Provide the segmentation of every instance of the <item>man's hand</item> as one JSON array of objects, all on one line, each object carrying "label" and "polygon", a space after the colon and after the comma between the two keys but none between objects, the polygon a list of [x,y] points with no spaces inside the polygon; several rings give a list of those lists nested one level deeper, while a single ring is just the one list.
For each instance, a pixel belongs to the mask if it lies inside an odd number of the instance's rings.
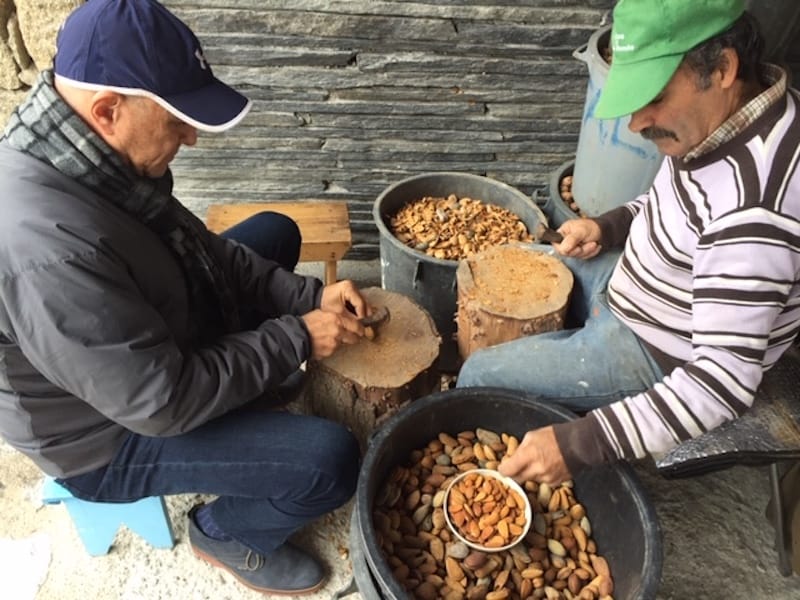
[{"label": "man's hand", "polygon": [[562,242],[552,244],[559,254],[575,258],[588,259],[598,255],[602,249],[599,243],[601,238],[601,230],[596,221],[588,218],[567,220],[558,230],[563,236]]},{"label": "man's hand", "polygon": [[342,344],[355,344],[364,336],[365,330],[359,319],[369,314],[370,308],[354,283],[348,280],[344,280],[324,287],[322,293],[319,309],[302,316],[310,335],[312,346],[312,358],[319,359],[329,356]]},{"label": "man's hand", "polygon": [[508,476],[520,482],[531,480],[552,485],[556,485],[572,478],[557,443],[553,427],[549,426],[527,432],[516,451],[509,457],[504,458],[498,468],[501,474]]},{"label": "man's hand", "polygon": [[356,317],[361,318],[369,314],[369,309],[367,304],[358,289],[352,281],[348,280],[344,280],[324,287],[322,293],[320,306],[321,310],[340,314],[347,313],[351,314],[348,305],[355,311]]},{"label": "man's hand", "polygon": [[312,350],[311,354],[313,359],[320,359],[330,356],[341,344],[356,344],[364,334],[364,329],[357,317],[347,310],[340,312],[334,312],[318,309],[306,314],[301,317],[305,324],[311,338]]}]

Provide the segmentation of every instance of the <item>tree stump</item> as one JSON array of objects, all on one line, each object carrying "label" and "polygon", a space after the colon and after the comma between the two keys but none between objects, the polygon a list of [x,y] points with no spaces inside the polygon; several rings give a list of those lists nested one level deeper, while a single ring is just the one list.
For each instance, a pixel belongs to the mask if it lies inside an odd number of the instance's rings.
[{"label": "tree stump", "polygon": [[308,379],[303,392],[305,408],[313,414],[328,418],[349,426],[356,436],[364,449],[370,433],[404,405],[418,398],[439,390],[440,380],[437,364],[441,340],[431,316],[411,299],[399,293],[373,287],[360,290],[371,307],[388,307],[389,319],[375,328],[374,339],[363,338],[358,344],[341,346],[331,357],[320,360],[309,360],[307,367]]},{"label": "tree stump", "polygon": [[465,359],[476,350],[533,334],[562,329],[573,284],[573,275],[560,259],[529,247],[508,245],[495,247],[460,261],[456,272],[457,292],[457,340],[460,356]]}]

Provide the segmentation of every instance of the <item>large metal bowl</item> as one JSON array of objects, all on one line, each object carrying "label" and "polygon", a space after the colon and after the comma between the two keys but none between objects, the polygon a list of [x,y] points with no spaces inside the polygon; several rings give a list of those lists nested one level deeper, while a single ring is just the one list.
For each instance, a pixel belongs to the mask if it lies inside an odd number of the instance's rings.
[{"label": "large metal bowl", "polygon": [[412,176],[388,186],[377,198],[373,207],[373,218],[379,232],[381,279],[383,289],[402,293],[412,298],[430,313],[442,338],[442,345],[439,367],[446,372],[456,372],[461,364],[455,340],[455,315],[457,307],[456,274],[458,261],[435,258],[407,246],[395,237],[389,227],[390,220],[403,206],[427,196],[444,197],[454,194],[459,197],[470,197],[505,208],[515,214],[523,221],[533,235],[539,223],[547,223],[546,217],[533,200],[514,187],[490,178],[473,174],[453,172],[433,172]]}]

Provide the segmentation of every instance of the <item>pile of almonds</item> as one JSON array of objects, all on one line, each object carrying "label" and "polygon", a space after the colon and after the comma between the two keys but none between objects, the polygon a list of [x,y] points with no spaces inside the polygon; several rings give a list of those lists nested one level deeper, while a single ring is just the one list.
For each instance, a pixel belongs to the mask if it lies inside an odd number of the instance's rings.
[{"label": "pile of almonds", "polygon": [[572,191],[573,174],[563,176],[560,182],[560,194],[562,199],[573,212],[582,217],[584,216],[574,198]]},{"label": "pile of almonds", "polygon": [[392,234],[405,245],[435,258],[447,260],[460,260],[494,246],[515,242],[531,242],[533,237],[518,216],[503,207],[467,197],[459,198],[453,193],[446,198],[426,196],[403,206],[390,220],[389,227]]},{"label": "pile of almonds", "polygon": [[455,537],[447,527],[444,512],[445,491],[454,477],[463,472],[479,468],[496,469],[503,456],[513,454],[519,442],[514,436],[479,428],[474,431],[463,431],[454,436],[443,432],[423,448],[412,451],[409,464],[395,467],[376,495],[373,522],[381,550],[396,580],[415,598],[422,600],[525,600],[529,598],[553,600],[613,600],[613,581],[606,560],[598,554],[585,508],[576,500],[571,480],[555,488],[529,481],[522,485],[533,509],[533,526],[520,543],[507,550],[490,553],[473,550]]},{"label": "pile of almonds", "polygon": [[486,476],[483,471],[471,470],[453,482],[447,497],[447,516],[463,538],[484,548],[500,548],[516,541],[522,534],[526,523],[525,502],[518,493],[496,477]]},{"label": "pile of almonds", "polygon": [[610,66],[612,62],[612,48],[607,45],[600,49],[603,60]]}]

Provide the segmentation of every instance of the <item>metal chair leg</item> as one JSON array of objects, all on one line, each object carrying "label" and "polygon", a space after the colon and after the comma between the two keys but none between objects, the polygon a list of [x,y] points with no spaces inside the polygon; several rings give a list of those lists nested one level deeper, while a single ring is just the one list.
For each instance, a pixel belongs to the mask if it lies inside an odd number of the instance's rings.
[{"label": "metal chair leg", "polygon": [[775,533],[775,546],[778,556],[778,569],[782,576],[788,577],[792,575],[790,537],[787,533],[787,525],[784,518],[784,505],[780,485],[781,474],[779,468],[779,463],[777,461],[770,464],[770,491],[771,505],[773,509],[771,517],[773,521],[772,523]]}]

